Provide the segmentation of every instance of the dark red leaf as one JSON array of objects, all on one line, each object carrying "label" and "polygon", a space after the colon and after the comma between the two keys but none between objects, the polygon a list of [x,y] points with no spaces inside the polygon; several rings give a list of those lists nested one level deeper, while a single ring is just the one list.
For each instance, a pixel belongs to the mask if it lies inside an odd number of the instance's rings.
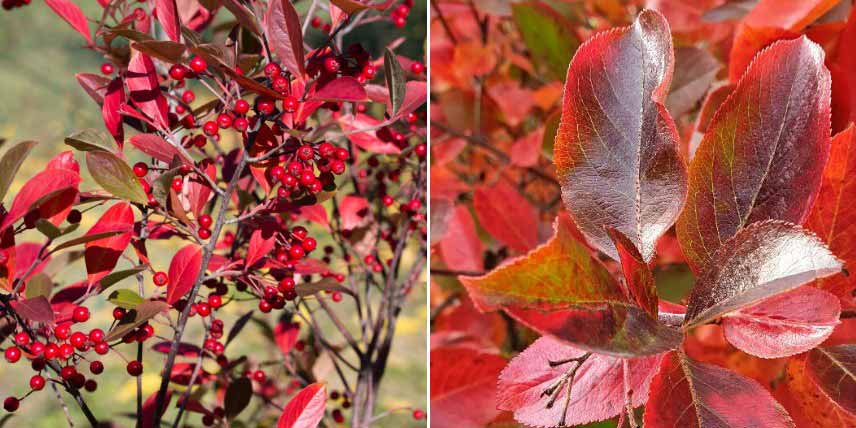
[{"label": "dark red leaf", "polygon": [[809,352],[806,362],[806,367],[811,377],[820,388],[839,406],[856,418],[856,344],[846,344],[837,346],[816,348]]},{"label": "dark red leaf", "polygon": [[610,228],[608,232],[616,247],[625,281],[625,290],[630,301],[634,302],[655,319],[658,315],[658,299],[654,277],[650,268],[643,260],[641,255],[632,242],[620,232]]},{"label": "dark red leaf", "polygon": [[159,136],[155,134],[137,134],[129,138],[129,143],[137,149],[150,156],[167,164],[171,164],[173,159],[177,156],[186,163],[193,163],[189,159],[184,156],[181,151]]},{"label": "dark red leaf", "polygon": [[156,411],[161,415],[165,413],[169,406],[172,396],[172,390],[168,389],[166,394],[162,408],[156,410],[157,400],[158,391],[154,391],[144,402],[142,407],[141,424],[141,428],[156,428],[154,424],[154,420],[156,417]]},{"label": "dark red leaf", "polygon": [[276,243],[276,236],[273,230],[265,230],[262,228],[258,228],[252,232],[247,250],[246,263],[246,267],[249,268],[253,267],[256,263],[269,254],[273,249]]},{"label": "dark red leaf", "polygon": [[598,34],[582,45],[576,52],[568,70],[561,119],[554,147],[554,160],[562,189],[562,197],[580,230],[594,246],[614,259],[618,258],[616,250],[604,227],[613,227],[629,237],[647,262],[653,258],[656,240],[673,224],[681,209],[686,192],[686,168],[677,146],[679,139],[673,120],[663,105],[670,84],[674,60],[668,24],[659,12],[646,10],[639,15],[633,25]]},{"label": "dark red leaf", "polygon": [[101,75],[86,73],[77,73],[75,76],[79,84],[86,92],[97,104],[102,105],[107,88],[111,81],[112,80]]},{"label": "dark red leaf", "polygon": [[11,301],[12,308],[23,318],[31,321],[45,323],[51,323],[54,321],[55,317],[52,307],[46,297],[42,296],[38,296],[33,298],[15,301]]},{"label": "dark red leaf", "polygon": [[102,107],[102,115],[106,128],[114,138],[121,152],[124,141],[124,130],[122,124],[122,116],[119,112],[119,107],[126,102],[123,82],[121,78],[115,78],[108,84],[104,97]]},{"label": "dark red leaf", "polygon": [[166,298],[169,304],[173,304],[177,301],[185,296],[192,288],[196,280],[201,268],[202,254],[202,249],[196,245],[192,244],[188,244],[181,249],[173,256],[168,273],[169,279]]},{"label": "dark red leaf", "polygon": [[651,384],[644,419],[644,428],[717,428],[740,427],[793,428],[794,425],[787,413],[759,383],[724,368],[691,360],[681,352],[671,352],[664,357],[658,372]]},{"label": "dark red leaf", "polygon": [[322,101],[328,101],[363,102],[368,100],[365,90],[358,80],[349,76],[344,76],[331,81],[315,91],[311,96],[310,99]]},{"label": "dark red leaf", "polygon": [[274,339],[277,345],[284,356],[287,356],[294,347],[298,340],[300,332],[300,325],[296,323],[284,321],[277,324],[274,329]]},{"label": "dark red leaf", "polygon": [[804,37],[796,40],[777,42],[758,56],[713,118],[691,164],[689,176],[689,192],[686,206],[677,222],[677,233],[688,261],[695,272],[703,269],[717,248],[748,224],[767,219],[777,219],[799,224],[805,219],[819,189],[823,168],[829,155],[830,97],[830,76],[823,64],[823,49]]},{"label": "dark red leaf", "polygon": [[753,224],[739,231],[735,237],[723,244],[713,256],[706,270],[700,274],[690,295],[685,325],[689,326],[700,325],[718,317],[751,305],[764,299],[796,288],[808,282],[840,272],[843,265],[816,236],[794,225],[778,221],[766,221]]},{"label": "dark red leaf", "polygon": [[89,283],[94,284],[109,274],[115,267],[122,254],[130,242],[133,232],[134,215],[131,207],[128,203],[120,202],[111,207],[101,215],[96,223],[85,235],[91,235],[122,230],[123,233],[105,238],[90,241],[85,244],[85,250],[84,254]]},{"label": "dark red leaf", "polygon": [[316,428],[319,424],[324,415],[324,411],[326,406],[326,389],[324,385],[317,383],[308,386],[300,391],[289,401],[277,423],[277,428]]},{"label": "dark red leaf", "polygon": [[290,0],[274,0],[270,4],[265,15],[265,29],[272,48],[283,64],[297,79],[302,80],[306,74],[305,65],[303,39],[299,16]]}]

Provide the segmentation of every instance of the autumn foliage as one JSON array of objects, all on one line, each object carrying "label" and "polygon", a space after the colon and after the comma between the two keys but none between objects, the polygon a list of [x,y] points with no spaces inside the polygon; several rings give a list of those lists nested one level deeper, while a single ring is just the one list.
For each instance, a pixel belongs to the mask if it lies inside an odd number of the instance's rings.
[{"label": "autumn foliage", "polygon": [[[17,173],[38,142],[8,143],[0,160],[0,338],[9,372],[28,376],[30,389],[17,389],[4,382],[2,425],[30,426],[40,419],[18,408],[35,394],[56,395],[56,413],[64,412],[69,425],[158,427],[163,426],[274,426],[281,428],[336,426],[370,427],[393,413],[406,413],[405,420],[418,425],[424,413],[411,402],[379,411],[381,386],[396,334],[396,321],[414,290],[422,290],[426,242],[426,147],[423,105],[427,96],[423,59],[398,53],[406,43],[421,48],[422,40],[394,36],[388,45],[371,47],[355,30],[369,28],[397,33],[408,24],[413,1],[297,1],[99,0],[100,12],[91,17],[70,0],[45,0],[44,8],[69,25],[79,44],[104,60],[99,73],[64,69],[92,99],[90,107],[101,113],[103,127],[75,131],[65,138],[66,149],[27,177]],[[136,385],[136,406],[121,408],[113,402],[90,406],[105,364],[120,364],[128,385]],[[157,388],[143,392],[143,374],[157,378]],[[3,1],[10,9],[26,3]]]},{"label": "autumn foliage", "polygon": [[440,1],[432,4],[431,280],[432,298],[431,379],[432,425],[439,427],[572,426],[578,425],[659,428],[856,427],[856,333],[856,282],[847,270],[856,260],[853,248],[856,121],[856,14],[849,1],[580,1],[529,0],[517,3]]}]

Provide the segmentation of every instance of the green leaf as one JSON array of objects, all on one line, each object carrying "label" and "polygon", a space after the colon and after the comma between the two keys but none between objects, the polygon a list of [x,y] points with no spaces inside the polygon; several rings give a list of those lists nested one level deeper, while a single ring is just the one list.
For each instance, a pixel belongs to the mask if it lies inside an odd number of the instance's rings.
[{"label": "green leaf", "polygon": [[232,419],[247,407],[252,397],[253,392],[251,380],[247,377],[240,377],[231,383],[227,388],[224,401],[224,408],[227,419]]},{"label": "green leaf", "polygon": [[176,167],[163,172],[157,179],[152,182],[152,194],[157,202],[163,207],[168,206],[168,198],[169,198],[172,180],[179,174],[180,168]]},{"label": "green leaf", "polygon": [[80,151],[88,152],[89,151],[101,151],[114,152],[113,137],[104,131],[99,129],[94,129],[90,128],[77,131],[65,138],[65,143],[70,146]]},{"label": "green leaf", "polygon": [[134,309],[136,306],[145,301],[139,294],[129,289],[120,289],[112,292],[108,297],[108,301],[116,305],[125,309]]},{"label": "green leaf", "polygon": [[145,270],[145,266],[139,266],[121,271],[116,271],[109,274],[100,280],[100,285],[102,290],[108,288],[125,279]]},{"label": "green leaf", "polygon": [[512,15],[517,26],[532,57],[535,66],[555,80],[563,81],[571,58],[580,44],[579,36],[572,30],[575,26],[572,21],[544,2],[536,0],[531,0],[512,4]]},{"label": "green leaf", "polygon": [[12,183],[17,172],[25,159],[37,142],[33,141],[25,141],[12,147],[5,153],[0,161],[0,201],[1,203]]},{"label": "green leaf", "polygon": [[390,99],[392,115],[396,114],[404,101],[406,89],[406,82],[403,70],[396,56],[391,50],[387,48],[384,54],[384,59],[385,77]]},{"label": "green leaf", "polygon": [[170,306],[165,301],[158,301],[146,300],[127,312],[125,317],[112,329],[104,340],[109,342],[118,339],[163,311],[167,310]]},{"label": "green leaf", "polygon": [[111,153],[102,151],[91,151],[86,154],[86,159],[88,170],[95,181],[108,192],[121,199],[140,204],[147,204],[147,197],[141,185],[128,164],[117,156]]},{"label": "green leaf", "polygon": [[53,287],[53,281],[45,274],[41,272],[32,276],[26,283],[26,296],[28,299],[42,296],[46,298],[50,297]]},{"label": "green leaf", "polygon": [[47,237],[52,240],[62,236],[62,231],[49,221],[45,219],[39,219],[36,223],[36,229],[40,232]]}]

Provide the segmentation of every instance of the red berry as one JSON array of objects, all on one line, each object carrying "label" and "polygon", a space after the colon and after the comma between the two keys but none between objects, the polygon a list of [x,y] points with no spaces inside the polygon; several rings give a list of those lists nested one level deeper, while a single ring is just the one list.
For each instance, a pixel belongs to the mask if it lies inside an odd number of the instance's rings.
[{"label": "red berry", "polygon": [[289,255],[290,259],[295,260],[299,260],[303,258],[305,254],[305,252],[303,248],[299,246],[295,245],[293,245],[289,250]]},{"label": "red berry", "polygon": [[383,202],[385,206],[390,206],[394,203],[394,199],[389,195],[384,195],[382,199],[382,203]]},{"label": "red berry", "polygon": [[137,360],[133,360],[128,363],[126,367],[128,374],[135,377],[141,375],[143,371],[143,366],[141,362]]},{"label": "red berry", "polygon": [[394,26],[398,28],[403,28],[406,24],[406,18],[405,18],[401,16],[394,16],[392,20]]},{"label": "red berry", "polygon": [[98,343],[103,342],[105,335],[102,329],[97,328],[92,330],[91,330],[89,334],[89,340],[93,343]]},{"label": "red berry", "polygon": [[216,135],[218,132],[218,123],[213,121],[207,121],[203,126],[203,131],[206,135],[211,136]]},{"label": "red berry", "polygon": [[337,159],[344,161],[348,159],[350,155],[347,149],[341,147],[336,149],[335,155]]},{"label": "red berry", "polygon": [[169,72],[170,77],[175,80],[179,81],[184,80],[187,75],[189,70],[183,65],[179,64],[175,64],[170,67]]},{"label": "red berry", "polygon": [[219,127],[223,129],[227,129],[232,126],[233,120],[231,116],[225,113],[222,113],[218,115],[217,119],[217,123]]},{"label": "red berry", "polygon": [[13,363],[17,362],[21,356],[21,351],[18,347],[13,346],[6,348],[5,353],[5,358],[8,362]]},{"label": "red berry", "polygon": [[221,296],[217,295],[210,295],[208,298],[208,306],[209,304],[211,308],[219,308],[222,304],[222,300]]},{"label": "red berry", "polygon": [[418,62],[413,62],[411,65],[411,72],[415,74],[421,74],[424,70],[424,66],[422,63]]},{"label": "red berry", "polygon": [[194,72],[198,73],[202,73],[208,68],[207,64],[204,59],[198,56],[195,57],[190,60],[190,67]]},{"label": "red berry", "polygon": [[289,112],[293,112],[297,110],[299,103],[297,99],[293,96],[286,96],[282,101],[282,106],[284,111]]},{"label": "red berry", "polygon": [[279,75],[281,71],[280,67],[277,64],[273,63],[268,63],[264,68],[264,74],[268,77]]},{"label": "red berry", "polygon": [[62,325],[57,326],[54,331],[54,334],[57,339],[64,340],[68,338],[70,334],[70,329],[69,325],[65,324],[60,324]]},{"label": "red berry", "polygon": [[153,280],[155,285],[158,286],[165,286],[168,280],[168,277],[166,273],[162,271],[159,271],[154,274]]},{"label": "red berry", "polygon": [[133,167],[133,171],[135,175],[136,176],[140,178],[145,177],[148,171],[148,166],[146,163],[142,162],[136,162]]},{"label": "red berry", "polygon": [[30,342],[30,338],[28,334],[24,332],[20,332],[15,335],[15,341],[18,345],[25,346],[29,344]]},{"label": "red berry", "polygon": [[361,74],[368,80],[369,80],[373,79],[376,75],[377,71],[377,67],[370,65],[366,65],[363,69]]},{"label": "red berry", "polygon": [[280,76],[276,76],[271,83],[271,87],[276,91],[282,93],[286,93],[289,89],[289,80],[284,77]]},{"label": "red berry", "polygon": [[102,362],[97,360],[90,362],[90,366],[89,368],[91,373],[97,375],[103,372],[104,368],[104,366]]},{"label": "red berry", "polygon": [[29,382],[30,388],[34,390],[40,390],[44,388],[46,382],[44,378],[45,377],[43,377],[39,375],[36,375],[32,376]]},{"label": "red berry", "polygon": [[77,374],[77,369],[73,366],[66,366],[61,369],[60,374],[60,375],[63,380],[68,380],[72,378],[73,376]]},{"label": "red berry", "polygon": [[286,277],[279,282],[278,290],[284,293],[290,291],[294,291],[296,285],[294,279],[290,277]]},{"label": "red berry", "polygon": [[264,300],[260,300],[258,307],[260,311],[264,313],[268,313],[272,310],[272,306],[268,301]]},{"label": "red berry", "polygon": [[320,18],[316,16],[313,16],[310,22],[310,25],[314,28],[319,28],[322,24],[322,22]]},{"label": "red berry", "polygon": [[339,302],[342,300],[342,296],[343,297],[341,292],[335,291],[337,292],[333,292],[331,296],[333,301],[338,303]]},{"label": "red berry", "polygon": [[55,359],[59,354],[59,348],[56,344],[52,343],[50,343],[45,346],[43,353],[44,357],[49,360]]},{"label": "red berry", "polygon": [[109,343],[101,341],[103,342],[96,343],[94,347],[95,352],[100,355],[106,355],[109,350],[110,349],[108,344]]},{"label": "red berry", "polygon": [[86,391],[90,392],[94,392],[97,388],[97,382],[94,380],[90,379],[85,381],[84,387]]},{"label": "red berry", "polygon": [[211,306],[207,303],[203,302],[196,305],[196,310],[199,315],[205,317],[211,314]]},{"label": "red berry", "polygon": [[17,398],[13,397],[7,397],[4,401],[4,409],[9,412],[15,412],[19,407],[19,401]]},{"label": "red berry", "polygon": [[317,246],[317,242],[314,238],[310,237],[306,237],[303,241],[301,245],[305,251],[306,252],[308,253],[314,250]]},{"label": "red berry", "polygon": [[210,225],[211,227],[213,221],[210,215],[206,214],[204,214],[199,217],[198,222],[199,226],[203,228],[210,228]]},{"label": "red berry", "polygon": [[324,59],[323,65],[325,70],[329,73],[337,73],[340,67],[339,61],[332,57],[328,57]]},{"label": "red berry", "polygon": [[237,114],[239,115],[243,115],[247,113],[249,111],[250,107],[249,103],[242,99],[238,99],[235,103],[233,111]]},{"label": "red berry", "polygon": [[80,332],[74,332],[69,339],[69,343],[76,348],[80,348],[85,346],[88,338],[84,333]]},{"label": "red berry", "polygon": [[115,70],[113,64],[109,63],[103,63],[101,66],[101,73],[105,75],[109,75],[113,73]]},{"label": "red berry", "polygon": [[212,233],[210,229],[206,228],[202,228],[198,229],[198,234],[201,239],[206,240],[210,238],[211,234]]},{"label": "red berry", "polygon": [[90,317],[90,313],[87,307],[83,306],[79,306],[74,309],[73,314],[73,320],[78,323],[82,323],[88,321]]},{"label": "red berry", "polygon": [[117,307],[113,309],[113,313],[112,313],[114,320],[120,320],[125,317],[126,312],[125,308]]},{"label": "red berry", "polygon": [[414,151],[418,157],[423,158],[426,156],[427,152],[427,145],[423,143],[421,143],[414,148]]},{"label": "red berry", "polygon": [[175,191],[180,193],[183,187],[183,178],[181,177],[174,177],[171,183],[171,188]]},{"label": "red berry", "polygon": [[261,114],[268,115],[272,114],[275,109],[274,101],[266,98],[259,98],[256,103],[258,112]]},{"label": "red berry", "polygon": [[236,118],[233,122],[233,126],[236,131],[243,132],[247,130],[249,125],[248,119],[241,117],[240,118]]},{"label": "red berry", "polygon": [[340,424],[344,422],[344,417],[340,409],[334,409],[332,413],[332,416],[335,422]]},{"label": "red berry", "polygon": [[253,372],[252,376],[255,381],[260,383],[265,381],[266,377],[266,373],[262,370],[257,370]]},{"label": "red berry", "polygon": [[195,102],[195,93],[191,90],[187,89],[189,90],[185,90],[182,94],[182,100],[185,104],[189,104],[193,103],[194,100]]},{"label": "red berry", "polygon": [[413,418],[416,420],[420,420],[424,418],[425,416],[425,412],[419,409],[417,409],[413,411]]},{"label": "red berry", "polygon": [[305,161],[311,160],[313,158],[314,152],[314,151],[311,146],[307,145],[303,145],[298,149],[297,153],[299,158]]}]

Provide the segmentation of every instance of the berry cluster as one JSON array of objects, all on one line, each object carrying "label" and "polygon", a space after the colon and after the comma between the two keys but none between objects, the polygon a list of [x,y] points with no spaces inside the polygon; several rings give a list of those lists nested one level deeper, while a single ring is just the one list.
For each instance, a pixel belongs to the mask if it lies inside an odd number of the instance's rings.
[{"label": "berry cluster", "polygon": [[407,19],[410,13],[413,6],[413,0],[405,0],[403,3],[394,8],[390,14],[391,19],[394,26],[398,28],[403,28],[406,24]]},{"label": "berry cluster", "polygon": [[7,11],[16,8],[22,7],[31,3],[31,0],[2,0],[2,8]]}]

